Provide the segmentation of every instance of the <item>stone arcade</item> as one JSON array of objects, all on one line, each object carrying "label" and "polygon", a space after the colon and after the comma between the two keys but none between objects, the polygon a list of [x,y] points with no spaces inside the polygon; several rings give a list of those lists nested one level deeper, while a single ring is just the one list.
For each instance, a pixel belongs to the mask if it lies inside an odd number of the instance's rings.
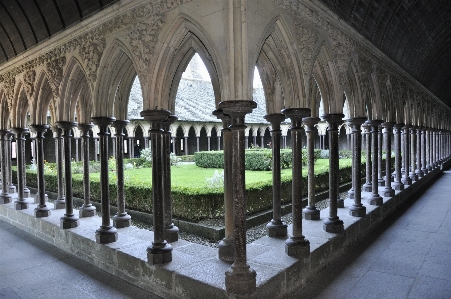
[{"label": "stone arcade", "polygon": [[[433,180],[449,164],[451,107],[450,60],[440,50],[439,38],[425,39],[429,43],[397,43],[405,28],[399,25],[399,35],[395,36],[384,17],[375,24],[391,32],[380,41],[379,30],[359,29],[350,16],[359,16],[357,4],[372,1],[355,1],[354,14],[347,14],[344,6],[292,0],[121,0],[96,3],[89,1],[68,1],[47,13],[38,7],[23,7],[17,2],[8,6],[4,15],[6,27],[0,33],[0,112],[1,170],[0,218],[7,221],[132,283],[164,297],[200,298],[225,298],[236,297],[271,298],[287,296],[302,289],[307,280],[374,229],[412,195]],[[175,98],[182,74],[195,53],[199,54],[210,75],[215,97],[215,116],[222,121],[225,176],[226,237],[216,250],[178,239],[178,228],[172,224],[168,159],[172,124],[175,120]],[[119,211],[113,218],[110,214],[108,163],[110,139],[115,136],[114,148],[118,167],[118,195],[123,193],[123,142],[130,89],[136,76],[140,80],[143,97],[143,111],[139,112],[147,123],[153,158],[153,231],[144,231],[130,225],[130,217],[125,210],[126,198],[119,198]],[[244,154],[246,134],[245,117],[257,107],[252,97],[252,81],[255,65],[261,77],[266,101],[266,119],[271,125],[274,173],[273,219],[268,225],[268,236],[246,246],[246,221],[244,171]],[[96,217],[90,200],[89,171],[84,167],[84,204],[77,214],[72,206],[71,145],[74,128],[80,129],[83,145],[83,161],[86,167],[92,150],[99,151],[101,192],[101,217]],[[321,212],[314,208],[313,134],[320,119],[327,123],[330,158],[329,207]],[[293,158],[292,226],[281,222],[279,190],[280,184],[280,122],[290,118]],[[348,200],[340,200],[338,189],[338,131],[344,121],[352,128],[353,180]],[[60,193],[53,207],[46,199],[44,173],[44,135],[49,129],[54,133]],[[26,134],[34,134],[38,178],[36,199],[31,199],[26,180],[24,139]],[[304,145],[309,151],[308,205],[302,210],[301,195],[304,187],[298,179],[301,174],[301,150]],[[364,138],[367,149],[366,183],[361,187],[360,154]],[[17,143],[17,189],[12,183],[12,135]],[[395,169],[387,158],[385,180],[382,171],[382,151],[390,152],[394,138]],[[46,25],[35,29],[26,15],[33,13]],[[94,124],[98,142],[95,149],[90,148],[90,131]],[[306,144],[302,144],[301,127],[308,135]],[[349,119],[344,119],[344,109],[349,112]],[[390,48],[392,43],[398,44],[397,51]],[[320,103],[325,113],[320,115]],[[387,13],[395,13],[384,6]]]}]

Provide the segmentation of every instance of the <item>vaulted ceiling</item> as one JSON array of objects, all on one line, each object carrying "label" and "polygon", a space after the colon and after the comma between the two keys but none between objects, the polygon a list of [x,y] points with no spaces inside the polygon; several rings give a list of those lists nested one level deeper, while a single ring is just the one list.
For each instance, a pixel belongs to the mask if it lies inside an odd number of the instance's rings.
[{"label": "vaulted ceiling", "polygon": [[[451,0],[320,0],[346,22],[359,32],[401,67],[410,74],[444,102],[451,107]],[[0,0],[0,65],[22,53],[44,40],[92,14],[96,13],[117,0]]]}]

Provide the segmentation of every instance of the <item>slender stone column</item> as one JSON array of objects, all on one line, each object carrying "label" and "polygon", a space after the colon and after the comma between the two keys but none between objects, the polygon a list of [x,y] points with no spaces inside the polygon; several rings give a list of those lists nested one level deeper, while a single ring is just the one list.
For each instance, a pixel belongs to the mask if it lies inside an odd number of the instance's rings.
[{"label": "slender stone column", "polygon": [[224,159],[224,201],[225,237],[218,243],[218,253],[219,259],[226,262],[233,263],[234,259],[234,215],[233,211],[234,207],[233,195],[232,191],[233,191],[232,163],[233,147],[232,132],[229,127],[231,123],[231,119],[229,115],[225,115],[221,109],[213,111],[213,115],[222,120],[223,127],[222,131],[223,137]]},{"label": "slender stone column", "polygon": [[65,192],[66,196],[65,201],[65,212],[64,216],[60,220],[60,228],[65,229],[75,228],[79,226],[79,217],[74,214],[73,201],[72,179],[71,160],[71,143],[72,139],[71,130],[77,126],[77,122],[64,121],[60,121],[55,123],[62,131],[62,135],[64,144],[64,161],[65,183]]},{"label": "slender stone column", "polygon": [[115,117],[94,117],[91,119],[94,124],[98,126],[99,130],[98,134],[99,138],[99,149],[100,171],[101,204],[101,213],[102,223],[99,229],[96,230],[96,242],[102,244],[111,243],[117,241],[118,237],[117,229],[111,225],[110,218],[110,209],[109,186],[108,159],[108,138],[110,134],[107,127],[115,121]]},{"label": "slender stone column", "polygon": [[99,146],[99,138],[94,137],[94,159],[97,163],[98,160]]},{"label": "slender stone column", "polygon": [[8,185],[8,181],[7,162],[7,134],[9,134],[9,130],[0,130],[1,152],[1,171],[2,177],[1,181],[2,185],[2,192],[0,195],[0,204],[6,204],[11,202],[12,198],[10,194],[9,193]]},{"label": "slender stone column", "polygon": [[256,288],[256,272],[247,264],[246,243],[246,234],[245,179],[245,150],[244,146],[245,134],[245,115],[252,112],[258,105],[252,101],[236,100],[220,102],[218,107],[231,117],[231,124],[230,129],[232,133],[232,196],[234,200],[234,235],[235,249],[234,262],[229,270],[225,271],[225,286],[227,291],[236,294],[252,294]]},{"label": "slender stone column", "polygon": [[200,150],[200,137],[198,136],[196,136],[196,152],[199,152]]},{"label": "slender stone column", "polygon": [[220,141],[221,143],[221,136],[217,136],[218,151],[221,150]]},{"label": "slender stone column", "polygon": [[75,161],[78,162],[79,162],[79,138],[74,138],[75,142]]},{"label": "slender stone column", "polygon": [[186,155],[190,154],[187,152],[189,151],[188,148],[188,137],[184,137],[185,151],[185,155]]},{"label": "slender stone column", "polygon": [[378,148],[379,150],[378,141],[378,132],[380,125],[383,122],[380,120],[370,120],[369,125],[371,126],[372,142],[373,157],[372,170],[372,193],[368,200],[368,204],[373,205],[382,205],[383,201],[382,197],[378,194]]},{"label": "slender stone column", "polygon": [[[252,143],[255,148],[257,145],[257,136],[253,136],[253,142]],[[252,132],[255,134],[256,134],[256,132]]]},{"label": "slender stone column", "polygon": [[117,155],[116,150],[116,138],[114,136],[110,136],[112,137],[110,138],[112,142],[112,155],[115,159]]},{"label": "slender stone column", "polygon": [[264,140],[264,136],[261,136],[260,140],[261,138],[261,147],[264,148],[265,147]]},{"label": "slender stone column", "polygon": [[179,231],[178,227],[174,225],[172,218],[172,207],[171,182],[171,175],[170,146],[171,136],[170,125],[175,122],[178,118],[176,116],[170,115],[167,120],[162,122],[163,135],[162,140],[162,156],[163,170],[162,174],[163,184],[164,206],[164,239],[169,243],[177,241],[179,238]]},{"label": "slender stone column", "polygon": [[172,137],[172,151],[175,156],[176,154],[176,137]]},{"label": "slender stone column", "polygon": [[401,128],[402,128],[404,124],[395,124],[394,127],[394,137],[395,159],[395,173],[394,190],[404,190],[404,185],[401,181],[401,175],[402,177],[401,168],[401,144],[402,146],[401,139]]},{"label": "slender stone column", "polygon": [[84,201],[83,205],[79,208],[79,217],[93,217],[96,213],[96,207],[91,204],[90,199],[90,192],[89,159],[89,140],[90,136],[89,133],[93,126],[92,124],[79,124],[78,127],[81,131],[81,142],[83,162],[83,177]]},{"label": "slender stone column", "polygon": [[147,253],[148,263],[152,265],[168,263],[172,261],[172,247],[164,238],[164,187],[162,178],[163,176],[163,168],[162,159],[163,155],[162,150],[162,137],[163,133],[162,126],[162,122],[167,120],[171,114],[168,110],[145,110],[141,112],[141,116],[151,124],[151,128],[150,133],[151,137],[152,157],[152,187],[153,209],[153,213],[154,239],[151,245],[147,247]]},{"label": "slender stone column", "polygon": [[[382,160],[383,152],[383,139],[382,126],[379,126],[378,131],[378,137],[377,135],[378,140],[378,144],[377,153],[378,153],[377,157],[378,171],[377,176],[378,174],[378,181],[377,179],[378,185],[379,186],[383,186],[385,185],[385,181],[383,178],[383,158]],[[388,173],[387,173],[388,176],[392,175]]]},{"label": "slender stone column", "polygon": [[116,120],[111,126],[115,128],[116,146],[116,166],[117,188],[117,200],[118,210],[113,219],[113,226],[117,228],[122,228],[131,226],[131,217],[125,210],[125,201],[124,178],[124,139],[125,133],[124,135],[123,130],[129,122],[128,120]]},{"label": "slender stone column", "polygon": [[422,167],[421,162],[422,164],[422,146],[421,133],[422,129],[421,127],[417,127],[416,130],[416,136],[417,140],[416,145],[416,155],[417,153],[416,162],[416,168],[415,172],[418,177],[418,179],[421,179],[423,176],[424,178],[424,172],[422,171]]},{"label": "slender stone column", "polygon": [[282,136],[282,145],[284,150],[287,146],[287,140],[286,142],[287,136]]},{"label": "slender stone column", "polygon": [[15,203],[15,209],[20,210],[27,209],[29,204],[24,198],[24,193],[25,185],[24,174],[25,170],[24,155],[25,150],[24,145],[25,140],[24,135],[29,133],[28,129],[24,128],[12,128],[12,132],[16,133],[17,155],[17,171],[18,193],[18,197]]},{"label": "slender stone column", "polygon": [[[346,135],[347,137],[347,146],[348,150],[350,150],[354,151],[354,146],[353,134],[351,130],[351,133]],[[347,198],[352,199],[354,199],[354,180],[350,189],[347,194]],[[346,123],[347,126],[351,128],[352,128],[352,125],[349,118]],[[354,161],[352,158],[352,163],[354,163]]]},{"label": "slender stone column", "polygon": [[426,162],[426,129],[427,128],[423,127],[421,129],[421,171],[423,172],[423,176],[427,174],[428,172],[428,170]]},{"label": "slender stone column", "polygon": [[338,181],[339,165],[338,134],[338,127],[342,122],[343,114],[326,114],[321,117],[328,123],[329,143],[329,217],[324,220],[323,229],[324,231],[334,233],[342,233],[344,230],[344,225],[342,220],[338,217],[337,213],[339,193],[338,194],[339,179]]},{"label": "slender stone column", "polygon": [[414,127],[410,127],[410,153],[411,161],[410,177],[412,181],[413,182],[419,181],[418,180],[418,176],[416,173],[416,128]]},{"label": "slender stone column", "polygon": [[308,202],[307,206],[303,210],[303,215],[305,220],[320,220],[320,210],[317,209],[315,205],[315,185],[314,162],[314,136],[315,126],[320,120],[320,118],[310,117],[306,117],[302,119],[307,137],[307,146],[308,168]]},{"label": "slender stone column", "polygon": [[436,128],[434,131],[434,164],[435,168],[437,168],[439,164],[438,162],[439,158],[438,149],[438,131]]},{"label": "slender stone column", "polygon": [[37,178],[38,192],[37,190],[38,205],[34,211],[36,218],[48,217],[51,213],[49,207],[47,207],[45,199],[46,199],[45,189],[44,170],[44,138],[44,134],[50,126],[47,125],[31,125],[30,127],[32,131],[36,133],[36,138],[35,136],[36,144],[36,148],[37,170]]},{"label": "slender stone column", "polygon": [[7,164],[8,182],[9,186],[8,184],[9,193],[14,194],[12,193],[16,193],[16,186],[13,185],[12,174],[12,137],[13,133],[9,132],[6,137],[7,139]]},{"label": "slender stone column", "polygon": [[207,136],[207,150],[210,151],[211,151],[211,137],[209,136]]},{"label": "slender stone column", "polygon": [[363,191],[367,192],[371,192],[372,190],[372,171],[371,150],[371,134],[370,132],[371,128],[369,124],[369,120],[362,125],[366,139],[365,146],[366,144],[366,181],[364,185],[363,186]]},{"label": "slender stone column", "polygon": [[366,120],[365,116],[348,119],[348,123],[352,126],[352,146],[352,157],[353,155],[352,164],[352,175],[353,195],[354,203],[349,209],[349,215],[356,217],[364,217],[366,214],[366,208],[361,202],[361,155],[362,141],[361,126]]},{"label": "slender stone column", "polygon": [[63,143],[62,130],[58,126],[54,126],[50,129],[54,132],[55,148],[55,153],[57,168],[57,179],[58,191],[57,198],[54,202],[54,209],[65,209],[66,203],[64,193],[65,188],[64,187],[64,174],[63,161],[64,163],[63,154],[64,150],[63,149]]},{"label": "slender stone column", "polygon": [[[128,143],[128,154],[129,158],[134,158],[134,139],[133,137],[129,137],[127,141]],[[121,130],[123,129],[122,127]],[[123,134],[122,136],[124,136]],[[123,137],[122,138],[123,140]]]},{"label": "slender stone column", "polygon": [[281,216],[281,175],[280,152],[280,141],[281,133],[280,126],[281,122],[285,120],[285,116],[282,114],[275,113],[277,114],[268,114],[263,117],[272,124],[271,135],[272,159],[272,174],[273,184],[272,188],[273,194],[273,219],[268,223],[266,227],[267,235],[270,237],[287,237],[287,225],[282,221]]},{"label": "slender stone column", "polygon": [[411,159],[410,150],[410,135],[409,133],[410,129],[410,125],[406,124],[403,127],[403,134],[404,138],[403,149],[404,152],[402,156],[405,170],[404,175],[402,182],[405,185],[410,185],[412,184],[412,180],[410,177],[410,170],[409,172],[410,166],[410,157]]},{"label": "slender stone column", "polygon": [[393,122],[386,122],[382,124],[384,130],[383,134],[384,133],[386,157],[386,161],[385,174],[386,172],[385,181],[385,187],[383,191],[383,196],[386,197],[392,197],[395,195],[395,191],[391,186],[391,172],[392,174],[391,167],[392,163],[391,156],[391,137],[393,130],[393,126],[396,124]]},{"label": "slender stone column", "polygon": [[282,110],[282,112],[286,117],[291,119],[291,131],[292,153],[292,236],[286,240],[286,244],[285,251],[287,255],[298,258],[307,257],[310,253],[310,243],[303,234],[302,229],[302,149],[302,119],[310,116],[310,109],[306,108],[291,108]]},{"label": "slender stone column", "polygon": [[433,158],[432,160],[433,154],[432,137],[431,133],[432,133],[430,128],[428,128],[425,130],[426,134],[426,148],[427,162],[427,166],[428,172],[431,172],[433,168]]}]

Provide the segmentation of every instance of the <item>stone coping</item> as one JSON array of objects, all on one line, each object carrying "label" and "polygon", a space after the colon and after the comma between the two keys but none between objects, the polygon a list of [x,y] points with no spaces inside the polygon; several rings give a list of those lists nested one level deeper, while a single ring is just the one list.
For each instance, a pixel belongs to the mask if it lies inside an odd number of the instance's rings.
[{"label": "stone coping", "polygon": [[[235,298],[225,290],[225,273],[231,266],[217,258],[217,249],[181,240],[173,243],[173,261],[167,264],[150,266],[147,262],[147,247],[151,244],[153,237],[152,231],[131,227],[118,229],[118,242],[103,245],[95,243],[95,230],[100,227],[101,217],[80,218],[80,227],[64,230],[60,228],[60,219],[64,214],[64,210],[52,210],[50,217],[37,219],[33,216],[36,204],[30,203],[29,209],[14,211],[14,203],[0,205],[0,219],[5,221],[60,248],[100,268],[142,288],[165,298]],[[414,194],[432,182],[442,171],[437,167],[420,180],[402,191],[396,191],[396,195],[391,198],[384,197],[384,204],[380,206],[370,206],[365,202],[370,193],[362,192],[362,201],[367,208],[367,216],[361,218],[349,216],[348,209],[353,200],[344,200],[345,208],[338,209],[338,215],[344,222],[345,233],[339,235],[322,231],[323,221],[328,215],[328,209],[321,210],[321,221],[303,221],[304,234],[310,242],[310,255],[300,260],[285,255],[285,239],[263,237],[247,245],[247,257],[249,265],[257,272],[257,290],[250,298],[277,298],[286,297],[304,287],[307,281],[347,251],[352,246],[357,244],[400,206],[413,198]],[[449,160],[443,168],[451,166]]]}]

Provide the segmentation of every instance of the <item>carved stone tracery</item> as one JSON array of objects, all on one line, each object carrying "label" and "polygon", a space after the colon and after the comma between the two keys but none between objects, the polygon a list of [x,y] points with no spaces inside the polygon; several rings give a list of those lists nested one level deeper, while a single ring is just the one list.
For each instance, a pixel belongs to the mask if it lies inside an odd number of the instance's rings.
[{"label": "carved stone tracery", "polygon": [[46,66],[48,77],[49,83],[52,89],[53,94],[55,98],[59,98],[59,89],[63,76],[63,69],[66,63],[66,58],[67,57],[63,56],[61,57],[53,60],[47,63]]},{"label": "carved stone tracery", "polygon": [[26,72],[25,72],[23,77],[24,83],[24,89],[29,99],[32,98],[34,91],[34,83],[36,78],[36,74],[35,70],[30,70]]}]

